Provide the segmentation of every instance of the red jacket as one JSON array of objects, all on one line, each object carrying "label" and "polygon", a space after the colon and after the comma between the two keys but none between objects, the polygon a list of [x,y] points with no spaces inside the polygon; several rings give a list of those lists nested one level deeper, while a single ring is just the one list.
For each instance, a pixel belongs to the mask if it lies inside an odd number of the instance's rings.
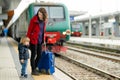
[{"label": "red jacket", "polygon": [[[31,38],[30,39],[30,43],[34,44],[38,44],[38,37],[40,30],[40,26],[39,28],[40,25],[39,24],[37,15],[35,15],[30,21],[29,27],[28,28],[27,37]],[[44,33],[46,28],[46,23],[44,21]],[[44,40],[44,38],[41,39]]]}]

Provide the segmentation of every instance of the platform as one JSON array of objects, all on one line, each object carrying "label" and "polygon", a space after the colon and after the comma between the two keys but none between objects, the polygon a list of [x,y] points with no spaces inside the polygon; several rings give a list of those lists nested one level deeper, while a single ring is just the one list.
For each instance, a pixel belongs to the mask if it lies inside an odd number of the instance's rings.
[{"label": "platform", "polygon": [[55,69],[55,73],[53,75],[41,74],[39,76],[35,76],[31,75],[31,70],[30,63],[27,64],[29,64],[28,67],[28,78],[20,78],[20,73],[21,65],[20,65],[18,56],[17,43],[16,41],[9,37],[2,37],[4,38],[0,38],[0,80],[73,80],[68,76],[66,75],[58,69],[56,67]]},{"label": "platform", "polygon": [[120,48],[120,39],[112,39],[98,38],[91,38],[77,37],[71,37],[69,41],[67,42],[71,43],[80,44],[88,46],[93,46],[96,47],[94,46],[99,47],[115,50],[119,50]]},{"label": "platform", "polygon": [[11,54],[10,49],[8,46],[8,44],[6,40],[6,38],[1,38],[0,41],[1,39],[0,46],[0,80],[20,80],[19,77],[18,73],[16,69],[16,67],[14,63],[14,61]]},{"label": "platform", "polygon": [[118,39],[111,39],[97,38],[90,38],[76,37],[71,37],[70,40],[72,42],[86,42],[90,43],[103,44],[112,45],[116,45],[120,46],[120,40]]}]

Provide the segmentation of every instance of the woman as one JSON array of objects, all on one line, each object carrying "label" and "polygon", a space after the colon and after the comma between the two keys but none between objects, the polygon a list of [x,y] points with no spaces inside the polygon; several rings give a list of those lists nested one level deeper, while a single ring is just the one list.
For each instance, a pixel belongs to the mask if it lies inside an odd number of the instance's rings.
[{"label": "woman", "polygon": [[44,41],[44,35],[46,27],[47,13],[45,9],[46,8],[40,8],[35,16],[33,16],[33,17],[30,21],[29,27],[28,28],[27,37],[31,38],[30,39],[30,43],[31,57],[30,61],[31,63],[32,75],[38,75],[39,74],[37,70],[36,69],[38,62],[41,56],[42,44]]}]

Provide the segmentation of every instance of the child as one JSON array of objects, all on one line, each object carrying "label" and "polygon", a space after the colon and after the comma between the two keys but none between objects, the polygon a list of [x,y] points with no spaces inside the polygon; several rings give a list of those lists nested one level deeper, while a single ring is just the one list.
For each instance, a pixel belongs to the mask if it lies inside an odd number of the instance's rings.
[{"label": "child", "polygon": [[29,57],[29,53],[28,50],[30,39],[28,37],[24,37],[22,38],[21,39],[21,40],[18,46],[19,55],[19,59],[22,67],[21,72],[21,77],[23,77],[27,78],[28,77],[27,72],[27,65]]}]

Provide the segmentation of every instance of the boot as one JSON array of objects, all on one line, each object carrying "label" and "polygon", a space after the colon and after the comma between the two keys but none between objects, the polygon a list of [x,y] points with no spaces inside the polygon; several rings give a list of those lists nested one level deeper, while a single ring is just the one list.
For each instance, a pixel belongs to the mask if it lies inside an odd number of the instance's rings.
[{"label": "boot", "polygon": [[32,75],[39,75],[39,72],[37,70],[33,70],[32,73]]}]

